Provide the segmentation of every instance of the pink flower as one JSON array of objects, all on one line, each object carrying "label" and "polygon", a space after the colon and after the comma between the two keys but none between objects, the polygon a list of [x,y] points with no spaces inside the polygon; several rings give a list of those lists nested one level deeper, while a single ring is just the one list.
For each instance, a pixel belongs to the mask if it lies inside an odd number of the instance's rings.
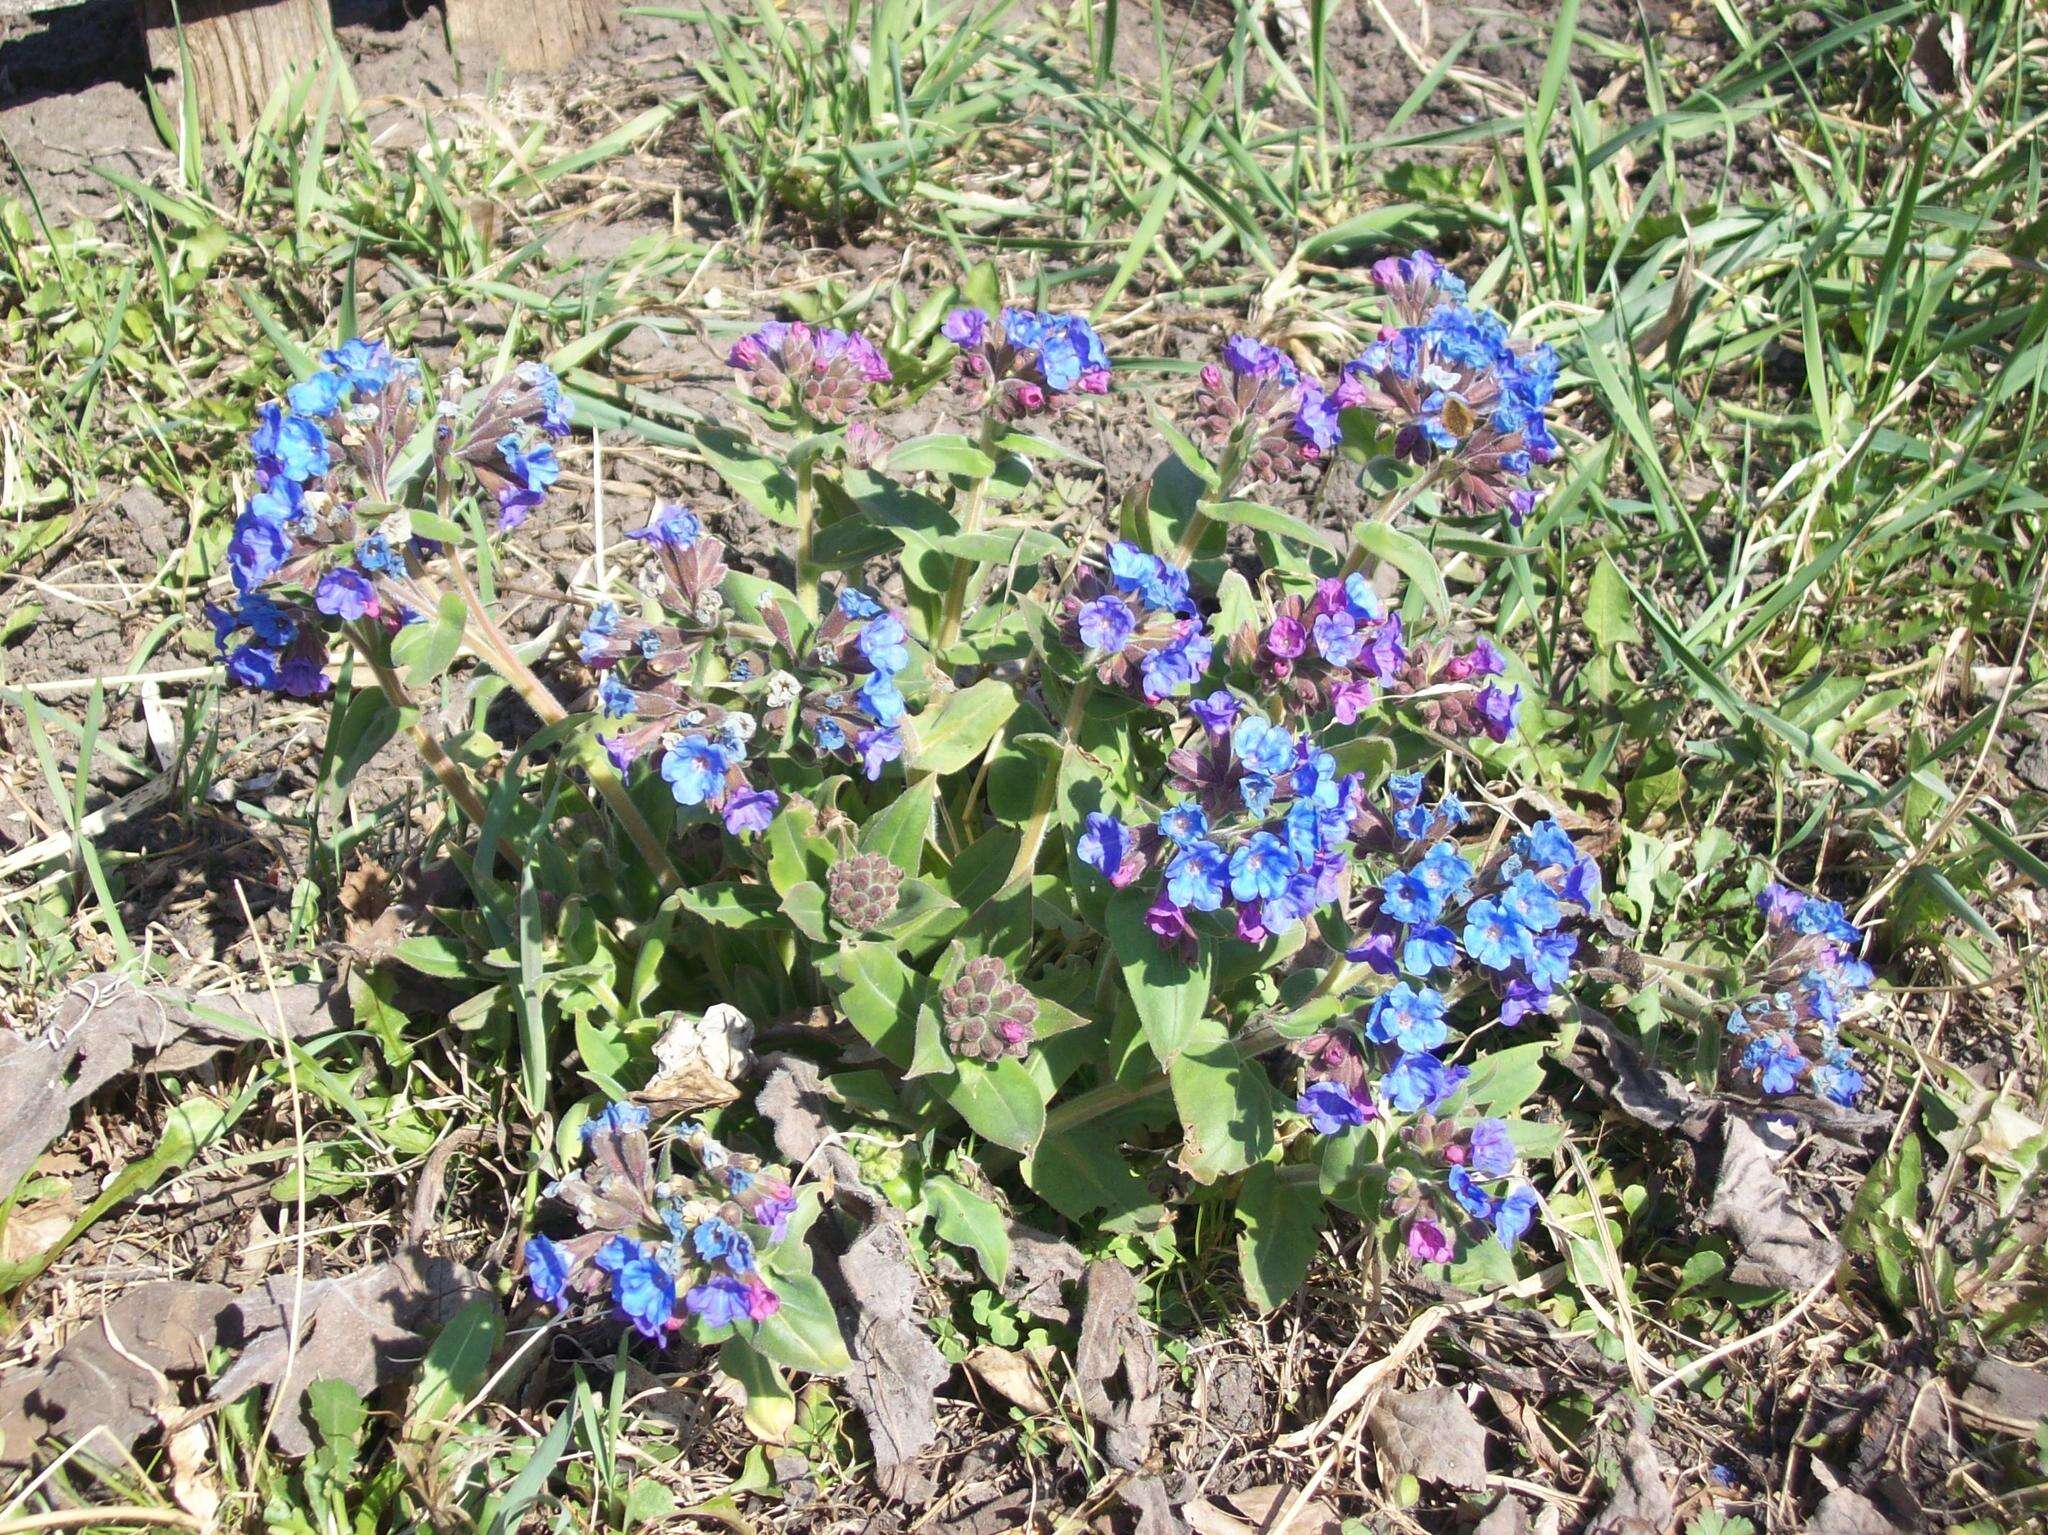
[{"label": "pink flower", "polygon": [[1431,1216],[1421,1214],[1412,1221],[1406,1233],[1406,1245],[1410,1258],[1417,1263],[1448,1263],[1453,1255],[1453,1246],[1449,1235]]}]

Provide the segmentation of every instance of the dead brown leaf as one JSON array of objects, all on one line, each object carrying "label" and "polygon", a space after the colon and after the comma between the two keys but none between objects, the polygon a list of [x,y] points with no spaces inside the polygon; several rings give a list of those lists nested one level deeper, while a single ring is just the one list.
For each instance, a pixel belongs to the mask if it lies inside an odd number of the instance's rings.
[{"label": "dead brown leaf", "polygon": [[1458,1392],[1446,1386],[1413,1391],[1385,1393],[1376,1403],[1369,1418],[1370,1430],[1391,1482],[1410,1474],[1422,1483],[1433,1483],[1468,1491],[1482,1489],[1486,1483],[1486,1432]]},{"label": "dead brown leaf", "polygon": [[175,1404],[170,1378],[194,1375],[204,1369],[235,1297],[223,1286],[161,1280],[133,1286],[115,1298],[102,1314],[79,1330],[42,1363],[0,1373],[0,1465],[19,1467],[31,1464],[40,1443],[49,1438],[76,1444],[98,1431],[104,1459],[114,1450],[130,1450],[160,1422],[160,1415]]},{"label": "dead brown leaf", "polygon": [[1786,1183],[1764,1142],[1740,1116],[1723,1116],[1724,1137],[1711,1201],[1705,1217],[1707,1225],[1729,1231],[1739,1250],[1730,1276],[1738,1283],[1781,1287],[1801,1291],[1812,1288],[1833,1273],[1845,1256],[1839,1243],[1820,1229],[1797,1207]]},{"label": "dead brown leaf", "polygon": [[[367,1397],[380,1386],[408,1374],[424,1356],[429,1335],[468,1300],[488,1293],[467,1269],[447,1259],[407,1250],[384,1262],[340,1278],[308,1279],[300,1290],[292,1273],[274,1276],[233,1303],[223,1324],[223,1341],[240,1347],[240,1354],[215,1383],[210,1399],[226,1404],[265,1384],[284,1399],[272,1416],[273,1436],[279,1447],[293,1456],[309,1453],[313,1442],[301,1408],[306,1387],[319,1380],[343,1380]],[[293,1322],[300,1328],[296,1353],[290,1348]]]},{"label": "dead brown leaf", "polygon": [[1676,1528],[1676,1503],[1668,1469],[1650,1437],[1639,1427],[1632,1429],[1620,1459],[1620,1476],[1609,1504],[1586,1526],[1586,1535],[1653,1535]]},{"label": "dead brown leaf", "polygon": [[992,1344],[983,1344],[967,1354],[964,1363],[973,1376],[1011,1403],[1034,1415],[1051,1413],[1054,1403],[1040,1382],[1040,1371],[1030,1356],[1022,1351],[1007,1350]]},{"label": "dead brown leaf", "polygon": [[6,1219],[4,1230],[0,1230],[0,1264],[11,1266],[33,1262],[58,1243],[78,1219],[80,1208],[67,1191],[57,1198],[18,1207]]},{"label": "dead brown leaf", "polygon": [[[1162,1410],[1158,1365],[1150,1329],[1138,1313],[1136,1281],[1130,1270],[1113,1260],[1101,1259],[1089,1265],[1084,1280],[1084,1305],[1074,1364],[1083,1410],[1105,1429],[1104,1451],[1112,1464],[1126,1470],[1142,1466],[1150,1455],[1154,1430]],[[1121,1376],[1122,1390],[1114,1393],[1108,1388]]]},{"label": "dead brown leaf", "polygon": [[288,1037],[302,1039],[349,1025],[349,1020],[334,1011],[331,998],[316,985],[294,984],[270,993],[194,995],[176,988],[140,988],[126,978],[104,972],[70,984],[43,1034],[32,1038],[0,1033],[0,1187],[12,1187],[32,1169],[40,1155],[68,1126],[71,1110],[109,1082],[129,1071],[188,1072],[235,1045],[274,1038],[279,1016]]},{"label": "dead brown leaf", "polygon": [[892,1218],[874,1220],[837,1261],[839,1284],[853,1311],[847,1338],[854,1363],[844,1382],[866,1422],[874,1454],[876,1480],[886,1497],[919,1504],[930,1501],[934,1487],[914,1461],[937,1437],[935,1393],[951,1374],[951,1365],[928,1338],[918,1316],[919,1282],[902,1229]]}]

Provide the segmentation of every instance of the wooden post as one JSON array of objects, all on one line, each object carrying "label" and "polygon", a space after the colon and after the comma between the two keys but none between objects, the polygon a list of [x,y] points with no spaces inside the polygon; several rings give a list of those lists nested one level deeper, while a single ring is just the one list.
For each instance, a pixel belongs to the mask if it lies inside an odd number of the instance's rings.
[{"label": "wooden post", "polygon": [[477,48],[491,53],[510,71],[544,71],[566,66],[607,33],[616,14],[616,0],[445,0],[450,36],[457,49]]},{"label": "wooden post", "polygon": [[[229,125],[237,138],[249,133],[276,86],[296,70],[319,68],[326,61],[329,41],[326,0],[137,0],[152,71],[172,74],[183,91],[180,46],[180,22],[202,124]],[[175,97],[170,110],[179,111]]]}]

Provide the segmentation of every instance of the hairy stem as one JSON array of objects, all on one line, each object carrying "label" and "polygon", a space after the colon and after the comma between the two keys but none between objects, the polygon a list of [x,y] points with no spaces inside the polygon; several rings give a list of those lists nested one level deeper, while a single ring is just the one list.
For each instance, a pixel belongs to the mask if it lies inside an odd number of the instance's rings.
[{"label": "hairy stem", "polygon": [[807,456],[795,468],[795,511],[797,519],[797,545],[795,553],[795,586],[799,608],[806,619],[815,622],[820,612],[816,573],[813,564],[815,529],[814,460]]},{"label": "hairy stem", "polygon": [[[440,740],[420,719],[415,718],[409,728],[419,750],[435,777],[473,825],[481,826],[487,817],[487,808],[465,769],[451,758]],[[419,712],[405,685],[368,635],[351,625],[346,629],[358,653],[370,668],[387,700],[401,711]]]},{"label": "hairy stem", "polygon": [[[514,649],[488,613],[462,562],[451,553],[448,563],[454,585],[469,610],[471,619],[487,653],[486,659],[546,725],[555,725],[567,718],[567,712]],[[667,891],[677,889],[682,882],[663,842],[632,799],[618,771],[601,752],[586,753],[584,767],[592,783],[613,810],[651,870]]]},{"label": "hairy stem", "polygon": [[1031,873],[1044,842],[1062,774],[1067,760],[1078,749],[1077,732],[1098,679],[1092,671],[1084,671],[1071,692],[1061,723],[1062,756],[1042,780],[1031,812],[1022,829],[1022,841],[1008,878],[1012,881]]},{"label": "hairy stem", "polygon": [[[932,647],[935,656],[943,654],[957,640],[977,562],[963,556],[955,556],[952,579],[945,597],[939,626]],[[985,415],[975,445],[992,460],[991,473],[976,478],[968,489],[958,521],[961,536],[979,532],[988,483],[993,471],[995,422]]]}]

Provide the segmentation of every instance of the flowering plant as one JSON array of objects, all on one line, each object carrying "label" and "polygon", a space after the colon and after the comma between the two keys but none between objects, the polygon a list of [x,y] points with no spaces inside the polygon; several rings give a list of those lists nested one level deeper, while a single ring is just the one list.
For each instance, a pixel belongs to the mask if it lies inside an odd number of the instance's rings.
[{"label": "flowering plant", "polygon": [[[1302,358],[1257,338],[1233,337],[1200,373],[1187,432],[1163,422],[1164,456],[1093,526],[1048,515],[1045,465],[1078,459],[1060,423],[1113,388],[1111,349],[1084,317],[942,298],[880,345],[836,327],[774,322],[739,337],[727,355],[745,400],[744,431],[704,428],[705,455],[739,498],[788,532],[787,560],[738,569],[702,512],[658,503],[605,590],[584,594],[558,685],[576,696],[573,713],[541,684],[471,577],[562,473],[550,443],[570,424],[569,399],[543,369],[478,389],[444,378],[430,402],[418,374],[375,346],[330,353],[253,441],[257,488],[229,564],[239,597],[215,618],[231,672],[313,697],[327,687],[323,647],[341,633],[367,661],[394,708],[466,647],[542,716],[538,749],[560,754],[597,792],[497,815],[484,845],[512,836],[538,867],[565,869],[559,826],[580,824],[608,877],[565,882],[544,985],[496,954],[535,949],[477,859],[474,979],[522,1024],[536,1103],[567,1095],[572,1030],[575,1070],[606,1101],[647,1072],[648,1019],[727,1002],[799,1032],[795,1050],[848,1067],[845,1101],[919,1130],[925,1154],[988,1161],[978,1190],[948,1179],[942,1237],[1033,1199],[1072,1222],[1157,1230],[1191,1185],[1231,1200],[1248,1287],[1265,1305],[1300,1283],[1330,1205],[1369,1215],[1389,1260],[1497,1279],[1542,1227],[1538,1167],[1556,1143],[1555,1127],[1522,1121],[1604,915],[1600,867],[1539,785],[1496,792],[1514,757],[1500,751],[1523,727],[1529,675],[1451,603],[1432,556],[1401,514],[1487,515],[1511,538],[1558,448],[1547,418],[1559,368],[1423,252],[1380,263],[1389,320],[1327,385]],[[699,1171],[656,1178],[644,1114],[621,1101],[589,1121],[586,1170],[556,1180],[582,1231],[526,1248],[531,1287],[542,1302],[603,1298],[624,1324],[657,1341],[687,1327],[771,1396],[773,1363],[835,1368],[829,1316],[810,1286],[790,1182],[717,1141],[752,1133],[732,1090],[671,1131]],[[1727,1028],[1745,1040],[1732,1073],[1771,1091],[1853,1099],[1862,1082],[1839,1032],[1870,975],[1840,908],[1773,887],[1764,905],[1771,948]],[[1377,515],[1344,537],[1316,520],[1312,486],[1366,460],[1375,485],[1394,477]],[[479,829],[486,820],[465,768],[428,737],[429,759]],[[957,430],[902,437],[896,407],[917,399],[954,415]]]}]

